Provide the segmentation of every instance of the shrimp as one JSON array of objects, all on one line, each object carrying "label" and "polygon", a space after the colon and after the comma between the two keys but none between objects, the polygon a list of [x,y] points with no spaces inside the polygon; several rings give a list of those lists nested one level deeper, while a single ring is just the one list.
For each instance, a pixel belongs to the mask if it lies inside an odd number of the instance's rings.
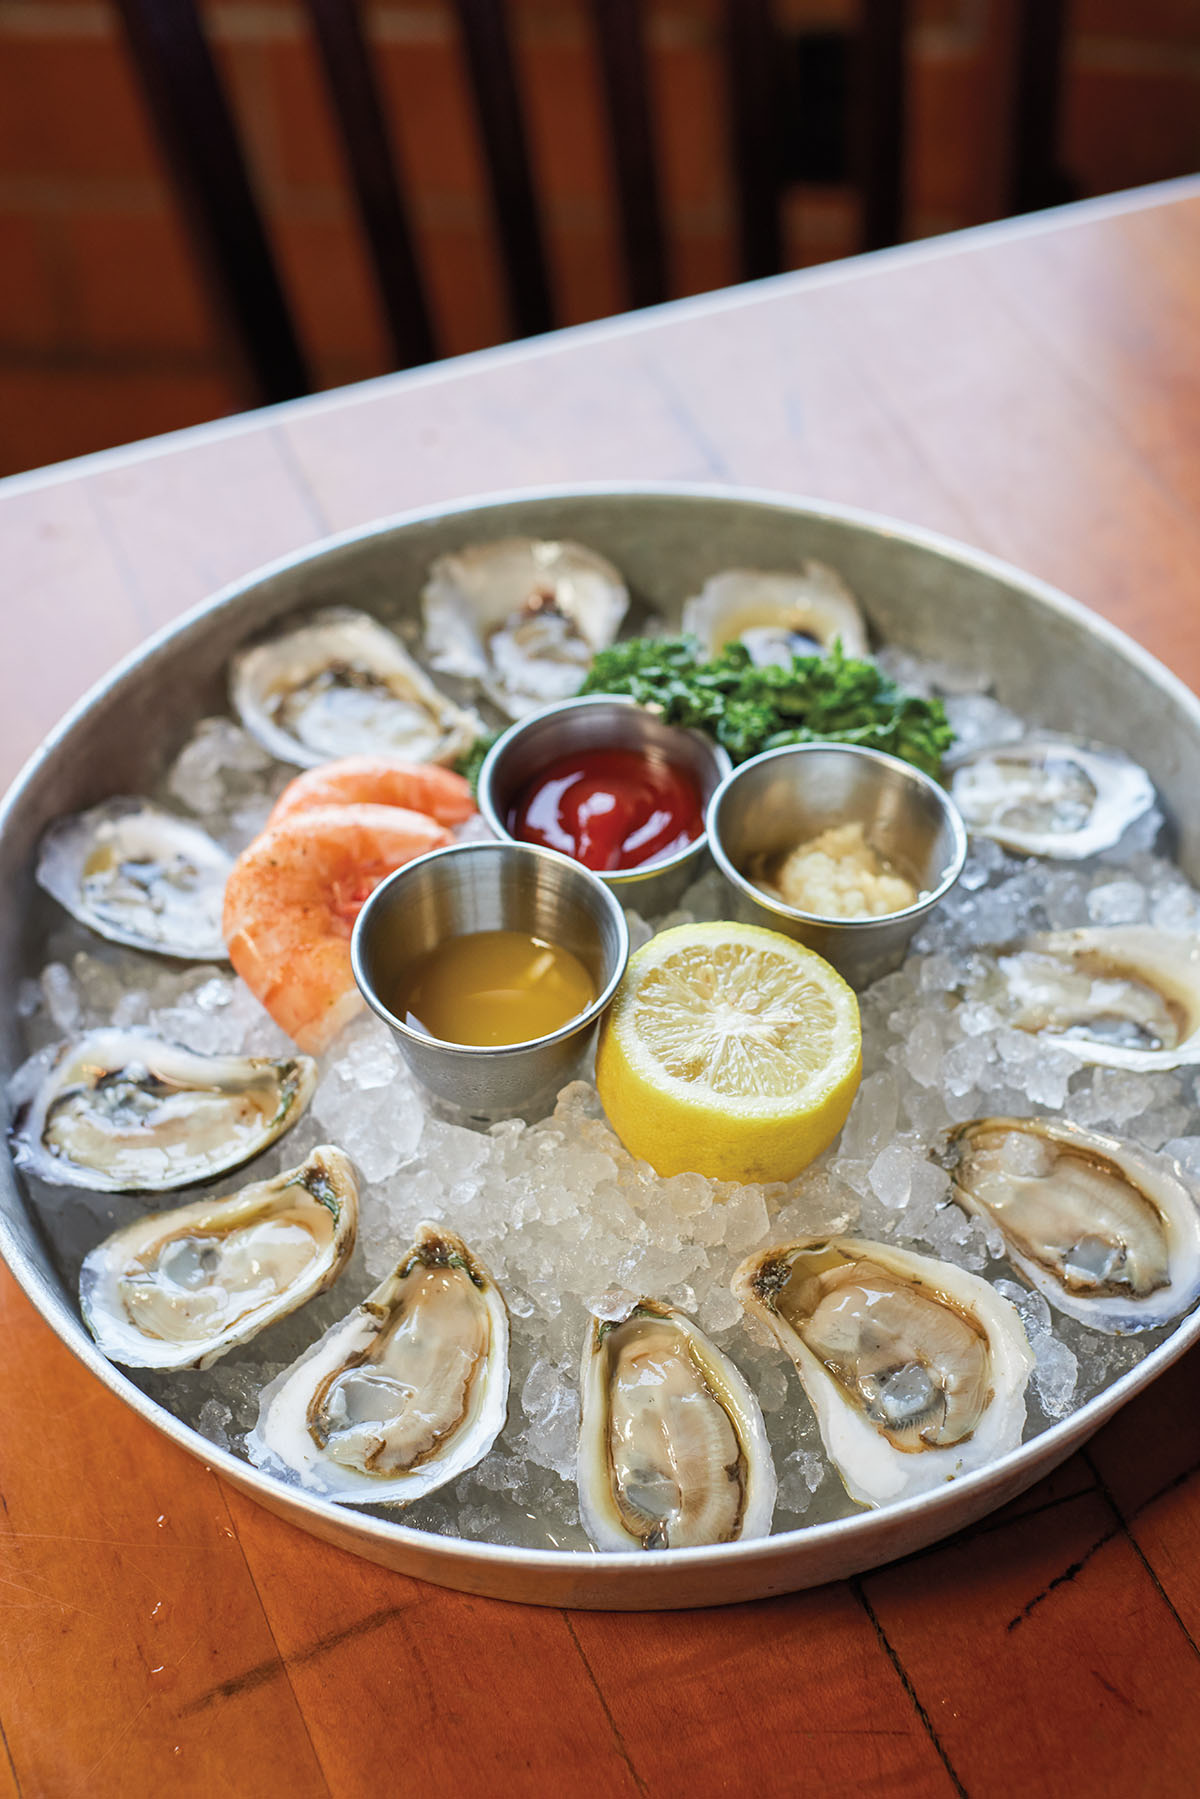
[{"label": "shrimp", "polygon": [[385,805],[357,804],[304,811],[264,830],[237,859],[225,889],[223,929],[232,966],[272,1017],[304,1051],[320,1054],[362,1006],[352,974],[349,938],[358,911],[380,880],[406,861],[451,842],[450,832],[423,813]]},{"label": "shrimp", "polygon": [[377,756],[359,755],[334,761],[303,772],[283,790],[268,820],[267,829],[298,813],[315,807],[372,804],[399,807],[426,814],[445,827],[461,823],[475,811],[470,785],[463,777],[443,767],[408,763]]}]

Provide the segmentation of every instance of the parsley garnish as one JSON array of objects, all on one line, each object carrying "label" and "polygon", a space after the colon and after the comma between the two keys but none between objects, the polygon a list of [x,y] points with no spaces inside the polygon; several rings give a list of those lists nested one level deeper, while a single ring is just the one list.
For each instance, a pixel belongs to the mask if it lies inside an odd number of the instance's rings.
[{"label": "parsley garnish", "polygon": [[839,643],[826,655],[794,656],[790,665],[756,666],[742,643],[732,642],[706,662],[695,638],[631,638],[596,654],[581,694],[622,693],[659,711],[667,722],[698,728],[716,739],[737,764],[764,750],[789,744],[828,741],[855,743],[896,755],[935,777],[954,738],[940,699],[927,700],[903,691],[872,662],[844,656]]}]

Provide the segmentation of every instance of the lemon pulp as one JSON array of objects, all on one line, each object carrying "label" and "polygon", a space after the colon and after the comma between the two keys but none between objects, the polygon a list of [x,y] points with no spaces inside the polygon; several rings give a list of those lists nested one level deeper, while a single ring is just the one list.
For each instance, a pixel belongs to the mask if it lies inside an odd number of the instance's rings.
[{"label": "lemon pulp", "polygon": [[824,959],[790,939],[758,927],[720,923],[682,926],[659,934],[632,958],[616,1000],[604,1023],[597,1055],[597,1086],[611,1123],[626,1147],[664,1175],[695,1170],[711,1179],[770,1182],[791,1179],[831,1142],[847,1116],[861,1076],[861,1037],[857,1001],[851,989]]}]

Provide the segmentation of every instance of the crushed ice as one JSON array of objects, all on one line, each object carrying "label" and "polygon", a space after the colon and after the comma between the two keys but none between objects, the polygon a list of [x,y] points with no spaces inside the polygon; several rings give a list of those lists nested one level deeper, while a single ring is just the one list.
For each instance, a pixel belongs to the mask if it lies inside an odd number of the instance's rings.
[{"label": "crushed ice", "polygon": [[[403,1514],[405,1524],[503,1542],[583,1548],[574,1489],[579,1354],[590,1310],[613,1316],[630,1297],[649,1292],[689,1310],[740,1365],[761,1400],[779,1473],[778,1529],[853,1511],[828,1463],[793,1369],[760,1326],[744,1319],[728,1287],[733,1268],[753,1248],[793,1235],[851,1231],[943,1257],[987,1276],[1020,1310],[1038,1363],[1030,1391],[1031,1429],[1061,1418],[1140,1359],[1166,1332],[1107,1338],[1051,1313],[1043,1298],[1012,1280],[999,1236],[953,1204],[948,1177],[929,1153],[948,1126],[974,1116],[1050,1112],[1169,1151],[1200,1179],[1200,1110],[1196,1070],[1152,1077],[1086,1067],[1006,1024],[987,993],[991,950],[1032,930],[1147,921],[1176,931],[1200,928],[1200,897],[1155,846],[1162,819],[1151,814],[1114,850],[1088,864],[1061,866],[1011,856],[985,839],[974,842],[960,886],[923,928],[905,965],[861,995],[865,1075],[842,1138],[796,1182],[780,1187],[719,1185],[693,1173],[662,1179],[627,1154],[609,1128],[590,1083],[567,1086],[549,1116],[477,1129],[421,1095],[382,1023],[364,1015],[326,1059],[309,1114],[253,1168],[255,1180],[299,1160],[323,1138],[339,1142],[358,1164],[364,1189],[359,1248],[337,1287],[204,1373],[138,1376],[144,1387],[220,1447],[237,1450],[256,1418],[258,1390],[389,1271],[423,1218],[442,1221],[461,1233],[503,1286],[513,1322],[510,1422],[480,1466]],[[165,965],[96,939],[48,908],[47,965],[17,995],[29,1050],[103,1023],[142,1027],[200,1050],[280,1053],[290,1045],[228,968]],[[230,719],[201,720],[166,776],[166,793],[235,850],[257,830],[291,770],[281,769]],[[67,1280],[98,1237],[145,1209],[133,1198],[52,1190],[30,1183]],[[900,680],[943,692],[963,747],[1019,736],[1020,722],[969,681],[892,652],[884,660]],[[629,918],[634,947],[664,925],[722,916],[724,888],[710,871],[667,919]]]}]

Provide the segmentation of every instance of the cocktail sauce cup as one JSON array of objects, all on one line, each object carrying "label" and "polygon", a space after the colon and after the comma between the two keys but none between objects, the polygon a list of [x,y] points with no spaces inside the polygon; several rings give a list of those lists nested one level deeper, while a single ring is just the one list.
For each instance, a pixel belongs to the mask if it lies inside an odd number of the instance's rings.
[{"label": "cocktail sauce cup", "polygon": [[[697,782],[702,812],[731,766],[727,752],[700,732],[666,724],[653,712],[628,697],[599,695],[566,701],[520,719],[497,740],[481,767],[477,798],[484,818],[497,837],[514,842],[506,821],[527,784],[554,760],[573,752],[619,748],[631,750],[684,769]],[[648,917],[670,910],[684,890],[708,867],[706,838],[704,832],[675,854],[642,865],[599,874],[598,878],[625,905]]]},{"label": "cocktail sauce cup", "polygon": [[[889,755],[855,745],[813,744],[781,747],[743,763],[726,778],[711,799],[707,820],[711,854],[734,894],[738,918],[782,932],[820,953],[857,989],[900,965],[915,929],[951,889],[961,873],[966,853],[966,831],[956,807],[940,785],[911,765]],[[905,909],[879,916],[839,919],[803,911],[772,897],[757,886],[747,871],[820,835],[826,828],[858,821],[869,846],[915,886],[920,897]]]},{"label": "cocktail sauce cup", "polygon": [[[536,846],[494,842],[461,844],[434,851],[403,866],[377,887],[361,910],[350,941],[353,973],[367,1004],[390,1026],[403,1056],[418,1079],[434,1093],[480,1117],[501,1117],[519,1110],[573,1077],[623,974],[629,951],[628,932],[620,904],[597,877],[564,855]],[[447,938],[490,930],[522,931],[573,953],[590,974],[597,995],[588,1007],[555,1031],[527,1041],[498,1046],[461,1045],[430,1036],[390,1009],[383,995],[397,992],[409,967]]]}]

